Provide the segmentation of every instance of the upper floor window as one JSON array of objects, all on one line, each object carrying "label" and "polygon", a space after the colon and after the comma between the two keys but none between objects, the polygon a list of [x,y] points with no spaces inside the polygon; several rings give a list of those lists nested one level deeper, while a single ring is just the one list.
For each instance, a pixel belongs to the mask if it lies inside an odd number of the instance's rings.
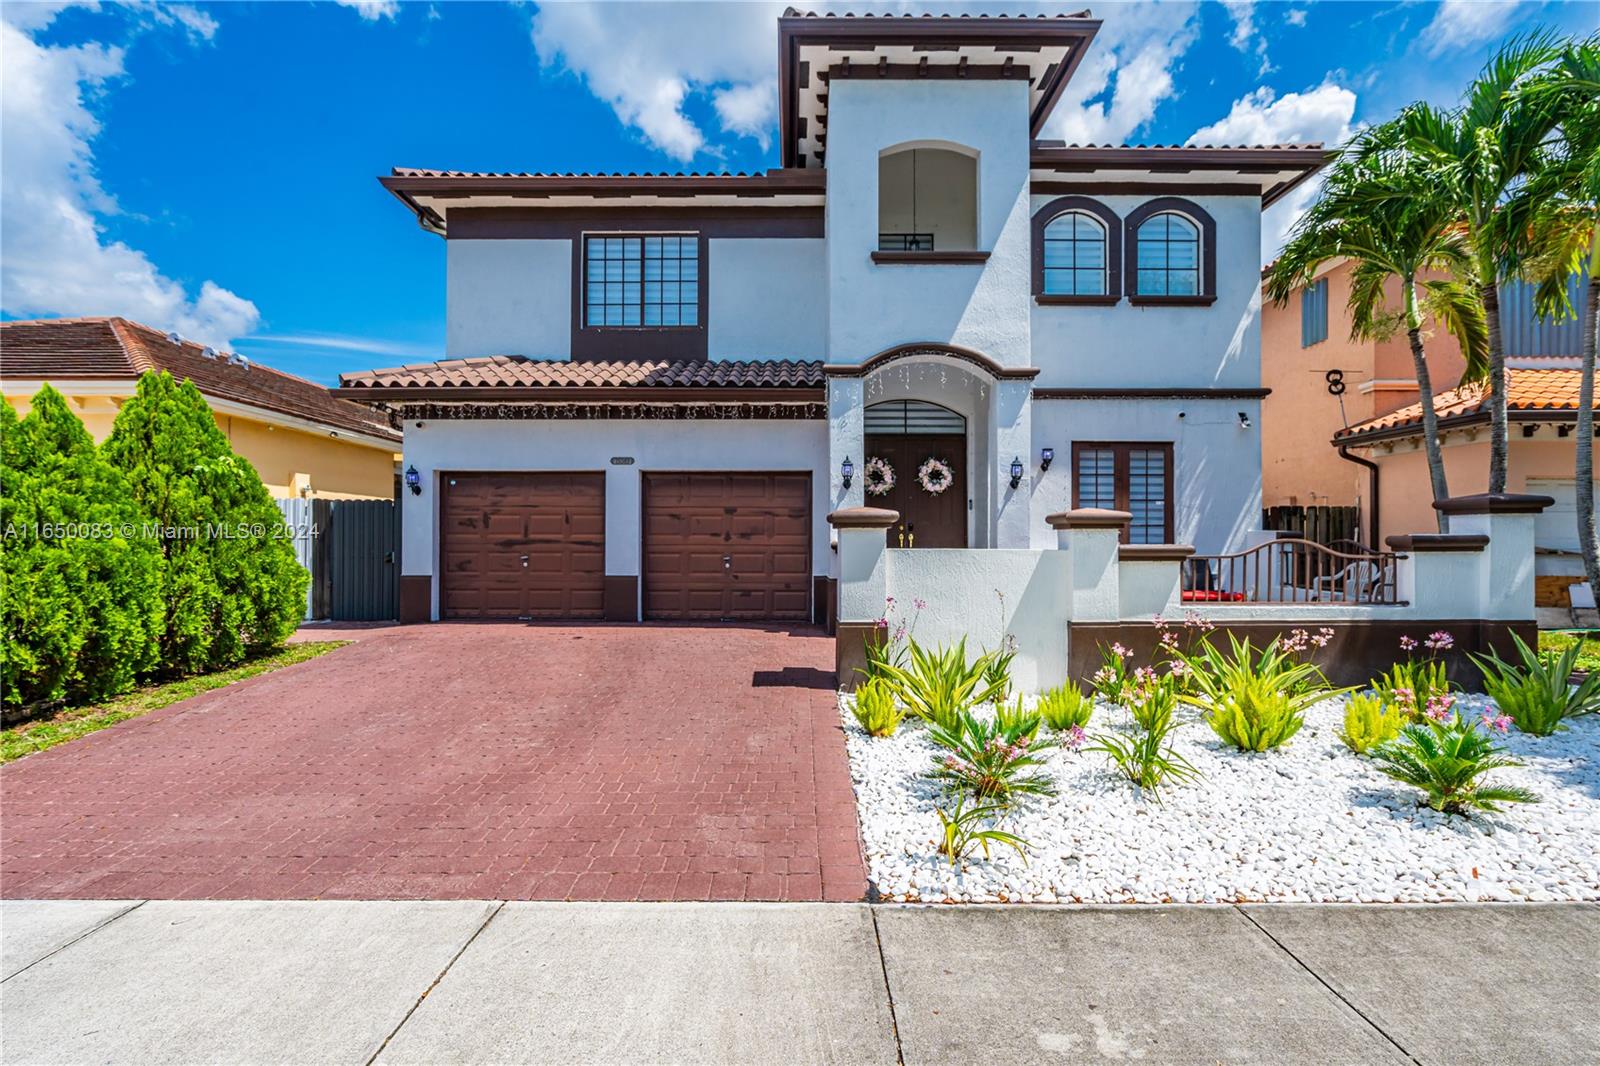
[{"label": "upper floor window", "polygon": [[1142,295],[1165,296],[1192,296],[1200,294],[1200,231],[1193,221],[1175,212],[1162,212],[1146,220],[1139,226],[1137,238],[1137,276],[1138,292]]},{"label": "upper floor window", "polygon": [[1084,211],[1071,211],[1054,217],[1044,228],[1043,266],[1043,293],[1053,295],[1105,295],[1108,291],[1107,264],[1107,236],[1105,226],[1098,220]]},{"label": "upper floor window", "polygon": [[918,146],[890,149],[880,155],[878,177],[878,247],[879,251],[918,252],[972,251],[978,249],[978,160],[974,154],[951,147]]},{"label": "upper floor window", "polygon": [[1328,339],[1328,279],[1324,276],[1303,288],[1301,292],[1301,322],[1302,332],[1301,341],[1302,349]]},{"label": "upper floor window", "polygon": [[609,234],[585,236],[585,325],[589,327],[694,327],[699,325],[700,287],[699,239],[697,234]]}]

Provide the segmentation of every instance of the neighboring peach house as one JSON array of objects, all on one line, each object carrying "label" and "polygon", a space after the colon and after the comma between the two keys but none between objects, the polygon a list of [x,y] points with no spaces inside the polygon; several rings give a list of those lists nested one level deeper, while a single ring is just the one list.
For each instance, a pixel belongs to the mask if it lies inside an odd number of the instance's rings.
[{"label": "neighboring peach house", "polygon": [[119,317],[100,317],[0,322],[0,393],[23,416],[30,409],[32,396],[47,382],[63,394],[97,442],[109,435],[121,404],[134,392],[138,377],[148,370],[168,370],[175,378],[192,380],[208,401],[216,421],[236,451],[253,465],[274,497],[367,498],[393,498],[400,440],[399,429],[372,408],[337,398],[320,385]]},{"label": "neighboring peach house", "polygon": [[[1271,390],[1262,407],[1263,506],[1359,506],[1364,540],[1371,536],[1370,472],[1341,454],[1335,435],[1417,403],[1417,383],[1408,341],[1403,331],[1384,341],[1351,341],[1348,309],[1352,263],[1335,259],[1316,273],[1313,282],[1280,307],[1265,303],[1262,312],[1262,385]],[[1502,332],[1509,365],[1530,368],[1576,367],[1581,333],[1576,319],[1550,323],[1534,316],[1528,286],[1510,281],[1502,286]],[[1385,476],[1378,516],[1383,535],[1429,528],[1432,522],[1426,478],[1412,486],[1398,473]],[[1458,386],[1465,366],[1459,345],[1450,334],[1430,323],[1424,338],[1435,397]],[[1566,480],[1565,495],[1570,508],[1573,451],[1570,440],[1558,438],[1552,449],[1566,454],[1540,467],[1551,477]],[[1452,495],[1481,491],[1487,476],[1487,458],[1480,468],[1466,469],[1464,456],[1450,461],[1464,466],[1459,480],[1450,477]],[[1399,284],[1392,281],[1385,293],[1387,307],[1400,307]],[[1343,386],[1342,395],[1330,388],[1330,375]],[[1570,291],[1576,299],[1583,289],[1576,280]],[[1388,504],[1390,497],[1408,504]]]},{"label": "neighboring peach house", "polygon": [[[1508,368],[1507,398],[1510,426],[1507,492],[1551,496],[1556,502],[1535,521],[1539,606],[1567,606],[1566,589],[1578,576],[1574,438],[1581,374],[1577,369]],[[1429,528],[1435,520],[1422,436],[1422,405],[1415,403],[1337,433],[1333,443],[1375,463],[1380,530],[1383,537]],[[1489,416],[1486,386],[1475,384],[1451,389],[1435,397],[1446,476],[1452,497],[1487,492],[1489,460]]]}]

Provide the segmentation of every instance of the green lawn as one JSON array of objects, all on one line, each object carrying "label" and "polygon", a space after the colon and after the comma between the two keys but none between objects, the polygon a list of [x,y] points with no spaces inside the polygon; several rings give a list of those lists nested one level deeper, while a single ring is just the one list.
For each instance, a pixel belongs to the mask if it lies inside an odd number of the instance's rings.
[{"label": "green lawn", "polygon": [[1539,650],[1561,652],[1574,644],[1582,643],[1576,663],[1576,669],[1586,671],[1600,671],[1600,631],[1539,631]]},{"label": "green lawn", "polygon": [[66,709],[47,719],[28,723],[0,732],[0,765],[55,746],[189,698],[254,676],[314,658],[345,645],[349,641],[324,641],[292,644],[278,651],[230,669],[143,688],[101,704]]}]

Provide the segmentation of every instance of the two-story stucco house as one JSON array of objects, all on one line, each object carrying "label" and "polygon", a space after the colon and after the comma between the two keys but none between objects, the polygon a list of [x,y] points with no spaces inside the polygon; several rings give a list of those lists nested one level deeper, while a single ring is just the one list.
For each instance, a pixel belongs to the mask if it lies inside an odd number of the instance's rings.
[{"label": "two-story stucco house", "polygon": [[788,12],[778,23],[782,167],[755,175],[485,174],[399,168],[381,181],[447,249],[447,360],[344,376],[340,395],[388,407],[403,417],[405,461],[413,486],[404,515],[403,618],[827,619],[838,566],[827,515],[867,504],[899,511],[891,546],[984,549],[1053,545],[1047,514],[1078,506],[1130,510],[1129,540],[1227,550],[1259,526],[1261,506],[1259,256],[1261,210],[1322,165],[1321,147],[1079,147],[1039,140],[1040,131],[1101,25],[1090,17],[822,17]]}]

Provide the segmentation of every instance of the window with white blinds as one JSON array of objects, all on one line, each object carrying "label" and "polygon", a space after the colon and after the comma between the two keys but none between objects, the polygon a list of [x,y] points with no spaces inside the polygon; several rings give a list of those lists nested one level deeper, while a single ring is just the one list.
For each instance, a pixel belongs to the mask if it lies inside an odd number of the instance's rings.
[{"label": "window with white blinds", "polygon": [[1113,443],[1075,443],[1074,448],[1074,507],[1128,511],[1133,517],[1124,539],[1132,543],[1170,543],[1172,538],[1172,447],[1170,443],[1117,442]]}]

